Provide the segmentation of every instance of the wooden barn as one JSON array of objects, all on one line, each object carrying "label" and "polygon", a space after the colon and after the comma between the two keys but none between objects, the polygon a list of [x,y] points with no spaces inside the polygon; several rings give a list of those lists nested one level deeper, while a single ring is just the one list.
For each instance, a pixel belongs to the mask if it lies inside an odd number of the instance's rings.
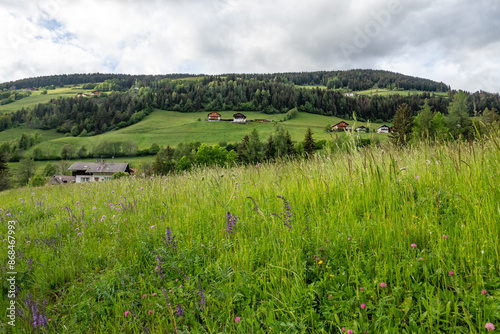
[{"label": "wooden barn", "polygon": [[349,130],[349,124],[344,121],[342,121],[332,126],[332,131],[345,131]]},{"label": "wooden barn", "polygon": [[214,111],[214,112],[209,113],[208,116],[208,121],[220,121],[221,115],[222,114],[218,114],[220,113]]}]

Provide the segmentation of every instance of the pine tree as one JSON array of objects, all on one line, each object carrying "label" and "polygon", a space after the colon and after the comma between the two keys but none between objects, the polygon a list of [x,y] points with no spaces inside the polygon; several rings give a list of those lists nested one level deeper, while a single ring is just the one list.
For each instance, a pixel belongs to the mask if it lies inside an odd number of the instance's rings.
[{"label": "pine tree", "polygon": [[7,155],[5,154],[0,154],[0,191],[10,188],[9,187],[8,169],[7,160]]},{"label": "pine tree", "polygon": [[313,155],[316,149],[316,145],[314,140],[312,136],[314,134],[309,126],[308,128],[305,135],[304,142],[304,150],[307,158]]},{"label": "pine tree", "polygon": [[410,139],[413,123],[413,113],[410,107],[405,103],[404,103],[397,108],[393,124],[395,130],[391,133],[390,138],[391,142],[396,145],[405,146]]}]

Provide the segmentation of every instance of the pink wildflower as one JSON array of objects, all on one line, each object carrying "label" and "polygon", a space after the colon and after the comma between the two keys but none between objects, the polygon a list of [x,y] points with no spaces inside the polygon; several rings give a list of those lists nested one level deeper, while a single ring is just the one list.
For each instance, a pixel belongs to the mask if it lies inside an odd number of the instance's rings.
[{"label": "pink wildflower", "polygon": [[142,297],[144,299],[148,296],[145,294],[143,294]]},{"label": "pink wildflower", "polygon": [[129,310],[125,311],[124,315],[126,318],[129,314],[129,311],[127,311]]},{"label": "pink wildflower", "polygon": [[413,248],[417,247],[417,245],[413,243],[411,245],[412,249]]},{"label": "pink wildflower", "polygon": [[492,331],[495,330],[495,326],[491,323],[486,323],[485,327],[488,331]]},{"label": "pink wildflower", "polygon": [[453,270],[452,272],[451,270],[449,273],[450,276],[453,276],[454,274]]},{"label": "pink wildflower", "polygon": [[235,320],[236,324],[237,323],[242,319],[240,317],[236,317]]},{"label": "pink wildflower", "polygon": [[361,303],[360,308],[364,310],[366,307],[366,305],[365,304],[362,304]]},{"label": "pink wildflower", "polygon": [[481,292],[481,294],[486,295],[488,293],[487,290],[483,289]]},{"label": "pink wildflower", "polygon": [[383,282],[381,283],[380,284],[381,289],[382,288],[386,288],[387,286],[387,284]]},{"label": "pink wildflower", "polygon": [[149,310],[148,313],[148,315],[151,315],[153,311],[151,310]]},{"label": "pink wildflower", "polygon": [[347,329],[347,334],[352,334],[353,332],[353,330],[349,329],[348,331]]}]

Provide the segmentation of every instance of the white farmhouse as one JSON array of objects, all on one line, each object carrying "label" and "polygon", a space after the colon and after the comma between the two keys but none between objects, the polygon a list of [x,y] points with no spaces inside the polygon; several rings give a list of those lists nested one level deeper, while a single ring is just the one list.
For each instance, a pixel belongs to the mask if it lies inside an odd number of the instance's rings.
[{"label": "white farmhouse", "polygon": [[377,133],[389,133],[390,131],[390,130],[389,126],[385,125],[383,125],[377,129]]},{"label": "white farmhouse", "polygon": [[72,171],[72,175],[75,176],[75,183],[92,182],[97,182],[110,180],[113,174],[119,172],[123,172],[130,173],[130,169],[128,163],[117,163],[111,162],[100,161],[96,162],[75,162],[67,169]]}]

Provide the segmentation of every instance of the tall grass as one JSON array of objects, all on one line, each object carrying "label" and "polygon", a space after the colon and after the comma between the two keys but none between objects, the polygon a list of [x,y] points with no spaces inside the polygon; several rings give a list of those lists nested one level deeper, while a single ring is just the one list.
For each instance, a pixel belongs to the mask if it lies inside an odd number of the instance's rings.
[{"label": "tall grass", "polygon": [[[36,332],[29,322],[31,311],[23,304],[29,292],[40,304],[46,298],[47,332],[88,333],[148,332],[153,333],[340,333],[343,328],[359,333],[484,333],[487,321],[500,327],[500,193],[499,182],[500,150],[495,139],[471,144],[451,143],[401,150],[385,148],[320,155],[308,161],[285,161],[272,164],[221,169],[199,169],[189,174],[165,177],[123,179],[104,183],[17,189],[0,194],[1,220],[18,220],[16,230],[19,292],[16,301],[25,314],[18,316],[14,332]],[[1,310],[6,309],[8,300],[4,289]],[[228,233],[228,212],[235,223]],[[177,247],[165,236],[169,228]],[[0,238],[6,238],[7,228],[3,223]],[[13,330],[3,322],[2,331]]]}]

